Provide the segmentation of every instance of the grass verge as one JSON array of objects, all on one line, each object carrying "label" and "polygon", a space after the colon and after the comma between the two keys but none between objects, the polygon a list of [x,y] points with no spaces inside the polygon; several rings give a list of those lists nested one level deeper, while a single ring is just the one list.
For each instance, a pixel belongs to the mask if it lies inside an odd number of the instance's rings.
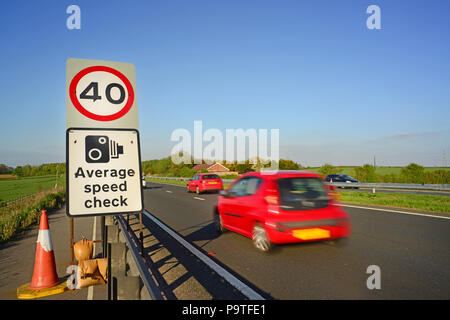
[{"label": "grass verge", "polygon": [[339,201],[348,203],[385,206],[426,211],[429,212],[446,213],[450,213],[450,197],[445,196],[431,195],[406,194],[400,193],[389,193],[381,192],[373,194],[368,192],[338,191],[339,197]]},{"label": "grass verge", "polygon": [[56,189],[43,192],[37,193],[22,201],[18,201],[6,206],[0,207],[0,243],[8,241],[15,235],[31,225],[39,221],[41,210],[48,210],[57,208],[61,208],[65,200],[65,187],[60,187]]}]

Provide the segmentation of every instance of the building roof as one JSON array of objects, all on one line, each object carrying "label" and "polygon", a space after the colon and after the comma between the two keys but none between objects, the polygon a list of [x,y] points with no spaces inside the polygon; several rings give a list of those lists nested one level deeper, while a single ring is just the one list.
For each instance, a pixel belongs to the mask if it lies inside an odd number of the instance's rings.
[{"label": "building roof", "polygon": [[202,170],[206,169],[206,170],[214,164],[198,164],[196,165],[191,169],[194,170]]},{"label": "building roof", "polygon": [[208,170],[214,166],[218,165],[222,167],[228,171],[229,171],[229,169],[223,165],[217,162],[218,163],[208,164],[198,164],[193,167],[192,170]]}]

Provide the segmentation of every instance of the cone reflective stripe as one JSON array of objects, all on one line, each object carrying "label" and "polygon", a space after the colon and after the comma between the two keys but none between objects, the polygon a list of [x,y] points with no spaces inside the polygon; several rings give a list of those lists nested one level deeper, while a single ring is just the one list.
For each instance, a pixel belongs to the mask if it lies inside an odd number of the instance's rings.
[{"label": "cone reflective stripe", "polygon": [[40,230],[39,233],[37,243],[39,243],[44,251],[48,252],[53,251],[52,242],[50,231],[51,230]]},{"label": "cone reflective stripe", "polygon": [[43,210],[40,220],[40,225],[36,248],[36,252],[34,270],[32,280],[29,286],[30,289],[43,289],[52,287],[58,285],[60,281],[57,274],[54,254],[52,244],[51,236],[49,228],[46,210]]}]

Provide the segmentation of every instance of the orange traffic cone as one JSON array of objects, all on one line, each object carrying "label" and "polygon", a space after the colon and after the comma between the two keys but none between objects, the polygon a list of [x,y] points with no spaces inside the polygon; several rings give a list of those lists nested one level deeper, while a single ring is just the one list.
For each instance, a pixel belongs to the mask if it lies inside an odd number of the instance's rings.
[{"label": "orange traffic cone", "polygon": [[50,288],[61,283],[57,274],[54,254],[52,244],[51,236],[49,228],[46,210],[42,210],[40,221],[39,235],[38,235],[36,252],[34,270],[31,283],[27,288],[35,290]]}]

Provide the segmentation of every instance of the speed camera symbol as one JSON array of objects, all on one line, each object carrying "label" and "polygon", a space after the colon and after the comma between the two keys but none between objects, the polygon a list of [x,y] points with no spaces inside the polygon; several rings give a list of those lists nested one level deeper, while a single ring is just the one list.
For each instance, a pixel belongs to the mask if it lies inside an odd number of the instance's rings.
[{"label": "speed camera symbol", "polygon": [[86,136],[85,141],[85,158],[87,163],[108,163],[111,159],[118,158],[120,154],[123,154],[123,146],[112,140],[110,140],[108,136],[101,136],[93,135],[91,136]]}]

